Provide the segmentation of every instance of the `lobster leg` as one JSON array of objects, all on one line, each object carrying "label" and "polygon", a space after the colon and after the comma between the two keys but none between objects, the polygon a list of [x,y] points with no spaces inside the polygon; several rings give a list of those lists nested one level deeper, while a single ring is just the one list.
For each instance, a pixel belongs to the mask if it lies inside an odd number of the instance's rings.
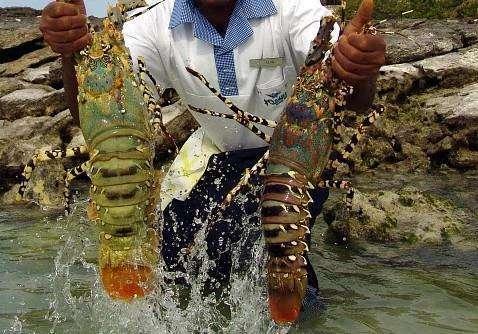
[{"label": "lobster leg", "polygon": [[244,187],[248,185],[250,180],[252,176],[257,175],[261,175],[265,169],[269,158],[269,151],[267,151],[261,159],[250,169],[246,169],[245,173],[238,184],[227,194],[220,208],[224,210],[228,207],[234,198]]},{"label": "lobster leg", "polygon": [[319,183],[319,187],[326,188],[331,188],[347,190],[347,192],[345,200],[347,209],[350,210],[352,209],[352,205],[355,192],[354,188],[351,185],[349,181],[339,180],[324,180]]},{"label": "lobster leg", "polygon": [[[255,126],[252,122],[246,121],[235,114],[234,115],[230,114],[219,113],[211,110],[197,108],[193,106],[189,105],[189,108],[194,111],[203,114],[222,118],[231,119],[236,121],[246,127],[250,130],[256,135],[263,140],[270,143],[271,136],[265,133]],[[271,122],[273,121],[265,120],[264,121]]]},{"label": "lobster leg", "polygon": [[347,160],[354,150],[356,146],[359,142],[365,132],[367,127],[371,126],[378,118],[383,111],[384,111],[384,107],[380,105],[375,105],[371,107],[372,111],[370,113],[362,122],[355,131],[352,136],[349,143],[345,146],[344,151],[343,157]]},{"label": "lobster leg", "polygon": [[163,119],[160,103],[159,103],[153,98],[152,94],[148,88],[147,84],[142,76],[143,73],[152,81],[156,88],[159,96],[161,96],[160,88],[153,76],[150,73],[147,68],[143,58],[139,56],[138,61],[138,69],[139,73],[138,76],[140,84],[140,90],[142,91],[144,100],[145,100],[148,106],[148,110],[152,118],[152,124],[156,132],[161,131],[168,139],[173,145],[177,154],[179,150],[175,140],[166,128],[164,124]]},{"label": "lobster leg", "polygon": [[88,162],[86,162],[78,166],[67,170],[64,179],[64,185],[65,209],[68,214],[71,213],[71,203],[72,201],[70,189],[70,184],[72,180],[84,173],[88,170]]},{"label": "lobster leg", "polygon": [[47,161],[65,158],[72,157],[78,157],[87,153],[87,147],[83,145],[78,147],[63,149],[45,151],[35,154],[25,166],[22,175],[22,179],[19,190],[17,194],[17,201],[21,201],[24,197],[27,185],[31,177],[34,170],[38,164]]},{"label": "lobster leg", "polygon": [[237,115],[238,119],[240,119],[243,121],[239,121],[241,124],[246,125],[243,123],[251,122],[255,123],[269,127],[274,128],[277,126],[277,122],[268,120],[254,115],[244,111],[238,107],[230,100],[226,97],[221,94],[218,90],[211,85],[203,75],[196,71],[186,66],[186,70],[191,74],[197,78],[201,80],[201,82],[227,106],[233,113]]}]

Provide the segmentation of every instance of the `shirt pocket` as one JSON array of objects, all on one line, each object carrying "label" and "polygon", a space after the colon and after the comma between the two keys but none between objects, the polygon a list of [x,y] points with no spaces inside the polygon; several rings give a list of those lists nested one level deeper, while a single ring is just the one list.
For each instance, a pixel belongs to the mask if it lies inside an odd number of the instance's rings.
[{"label": "shirt pocket", "polygon": [[261,113],[267,113],[271,119],[276,119],[280,114],[286,104],[288,97],[289,93],[287,87],[287,81],[284,77],[275,79],[263,84],[256,85],[257,98],[256,102],[257,110]]}]

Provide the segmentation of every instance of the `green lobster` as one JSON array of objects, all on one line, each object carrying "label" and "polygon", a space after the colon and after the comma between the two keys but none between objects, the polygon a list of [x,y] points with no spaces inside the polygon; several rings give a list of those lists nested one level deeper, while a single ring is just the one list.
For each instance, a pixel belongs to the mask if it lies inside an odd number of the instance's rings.
[{"label": "green lobster", "polygon": [[[335,45],[332,40],[332,32],[340,20],[331,15],[323,18],[319,31],[312,43],[304,65],[301,69],[286,107],[278,122],[257,117],[242,110],[221,94],[200,74],[192,69],[187,70],[199,79],[219,98],[230,108],[233,114],[222,114],[189,106],[193,111],[234,120],[248,128],[265,141],[270,143],[269,151],[262,157],[256,165],[246,172],[239,184],[231,190],[218,210],[226,208],[235,196],[249,181],[253,174],[265,175],[265,184],[261,202],[261,213],[264,235],[269,256],[267,266],[267,274],[270,314],[275,323],[284,324],[294,323],[299,316],[308,281],[306,268],[311,215],[307,208],[312,201],[309,190],[316,187],[325,188],[338,188],[347,190],[346,202],[349,209],[352,205],[354,190],[349,182],[333,179],[339,165],[344,164],[350,167],[352,162],[349,158],[365,131],[379,116],[383,111],[383,106],[373,105],[370,112],[356,128],[348,143],[341,149],[342,138],[338,130],[344,126],[343,122],[347,99],[354,90],[335,75],[332,69],[332,59]],[[254,123],[276,128],[271,138],[256,127]],[[362,33],[375,34],[377,30],[369,24],[363,28]],[[344,22],[345,1],[342,1],[342,22]]]},{"label": "green lobster", "polygon": [[[153,161],[155,151],[154,140],[157,130],[165,131],[161,115],[161,104],[153,99],[153,95],[143,77],[148,76],[156,86],[153,76],[149,74],[142,58],[138,59],[139,74],[135,74],[130,54],[124,44],[121,28],[126,19],[126,11],[132,9],[121,3],[108,9],[108,16],[102,21],[102,29],[97,32],[90,28],[92,43],[75,56],[77,63],[76,70],[79,90],[78,97],[80,125],[87,145],[70,149],[42,152],[34,156],[24,169],[23,177],[18,194],[19,199],[23,198],[27,183],[36,165],[43,161],[89,154],[89,160],[80,166],[67,171],[65,178],[65,196],[68,209],[70,200],[69,184],[77,176],[86,172],[91,180],[89,218],[97,223],[100,230],[99,265],[103,286],[111,297],[126,300],[145,295],[155,287],[154,271],[158,264],[159,252],[159,239],[156,224],[156,212],[159,187],[156,183]],[[143,1],[135,1],[134,6],[147,4]]]}]

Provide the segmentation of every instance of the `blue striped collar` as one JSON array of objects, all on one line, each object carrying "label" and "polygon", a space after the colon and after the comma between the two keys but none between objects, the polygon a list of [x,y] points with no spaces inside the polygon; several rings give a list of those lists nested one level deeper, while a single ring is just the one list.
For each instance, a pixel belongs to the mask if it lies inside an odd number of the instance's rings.
[{"label": "blue striped collar", "polygon": [[252,28],[248,20],[258,18],[263,18],[277,14],[277,10],[272,0],[237,0],[236,7],[232,13],[227,31],[224,39],[194,5],[193,0],[175,0],[174,6],[170,20],[169,28],[174,29],[182,24],[193,23],[193,28],[194,36],[208,43],[221,48],[220,53],[230,51],[240,44],[246,41],[253,33]]}]

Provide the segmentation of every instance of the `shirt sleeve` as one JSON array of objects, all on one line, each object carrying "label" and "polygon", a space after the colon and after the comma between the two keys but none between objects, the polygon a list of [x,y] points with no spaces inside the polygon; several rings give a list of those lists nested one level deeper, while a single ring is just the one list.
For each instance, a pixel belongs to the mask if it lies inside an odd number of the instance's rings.
[{"label": "shirt sleeve", "polygon": [[[319,0],[293,0],[291,3],[291,7],[284,13],[286,17],[283,19],[287,23],[290,45],[297,72],[302,64],[303,64],[309,51],[312,40],[316,37],[320,27],[321,21],[325,16],[332,15],[331,11],[321,4]],[[332,36],[332,42],[336,42],[338,40],[340,28],[336,23]]]},{"label": "shirt sleeve", "polygon": [[169,51],[165,49],[161,49],[155,42],[158,35],[158,30],[156,22],[162,22],[160,21],[155,21],[155,14],[151,13],[146,13],[128,22],[126,22],[123,28],[123,34],[126,47],[129,49],[135,70],[137,71],[138,67],[137,57],[143,57],[148,70],[155,79],[162,89],[172,88],[171,80],[169,78],[163,58],[165,54],[169,54]]}]

